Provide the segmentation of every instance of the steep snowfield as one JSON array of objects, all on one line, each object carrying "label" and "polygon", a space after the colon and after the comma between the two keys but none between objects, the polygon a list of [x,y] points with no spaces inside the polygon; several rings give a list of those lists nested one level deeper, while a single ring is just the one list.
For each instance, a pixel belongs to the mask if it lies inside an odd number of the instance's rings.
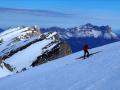
[{"label": "steep snowfield", "polygon": [[24,28],[16,27],[18,28],[9,29],[0,34],[0,39],[1,37],[4,41],[8,41],[15,37],[19,36],[24,33],[27,33],[23,31],[25,31],[29,29],[29,27]]},{"label": "steep snowfield", "polygon": [[[38,56],[42,55],[43,51],[42,48],[43,48],[47,45],[51,43],[53,40],[43,40],[38,42],[34,44],[33,44],[25,49],[21,51],[20,51],[9,58],[5,60],[6,63],[12,66],[13,66],[14,69],[14,66],[16,71],[20,71],[24,68],[29,68],[30,65],[36,60]],[[56,45],[55,43],[54,47]]]},{"label": "steep snowfield", "polygon": [[[1,33],[0,34],[0,39],[4,41],[1,43],[0,44],[0,56],[4,56],[3,55],[8,53],[12,50],[15,50],[20,47],[24,46],[29,43],[35,40],[40,38],[40,36],[38,35],[28,38],[21,38],[26,35],[26,37],[28,33],[31,32],[32,32],[33,28],[27,27],[22,28],[24,27],[19,27],[15,28],[9,29]],[[20,38],[20,39],[18,42],[16,38]]]},{"label": "steep snowfield", "polygon": [[74,54],[55,60],[39,66],[31,69],[24,72],[12,75],[8,77],[1,78],[0,81],[0,90],[119,90],[120,88],[120,59],[119,61],[120,55],[120,42],[116,42],[116,43],[111,44],[100,47],[90,50],[91,54],[93,52],[102,51],[92,56],[87,59],[84,60],[80,59],[82,60],[75,59],[78,58],[80,56],[82,56],[83,52],[78,52]]}]

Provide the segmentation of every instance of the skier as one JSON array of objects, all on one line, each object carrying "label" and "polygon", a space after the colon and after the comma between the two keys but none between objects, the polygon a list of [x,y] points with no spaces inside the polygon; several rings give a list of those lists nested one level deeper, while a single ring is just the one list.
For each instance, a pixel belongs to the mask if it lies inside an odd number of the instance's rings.
[{"label": "skier", "polygon": [[86,44],[83,46],[84,56],[84,60],[86,57],[90,57],[88,56],[90,55],[88,50],[89,48],[88,44]]}]

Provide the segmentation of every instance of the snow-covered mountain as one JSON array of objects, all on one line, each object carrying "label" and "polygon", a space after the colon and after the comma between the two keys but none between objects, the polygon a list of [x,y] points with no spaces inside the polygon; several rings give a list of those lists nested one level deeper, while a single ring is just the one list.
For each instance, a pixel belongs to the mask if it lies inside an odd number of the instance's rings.
[{"label": "snow-covered mountain", "polygon": [[39,32],[39,30],[33,28],[25,27],[15,27],[17,28],[9,29],[5,31],[0,34],[0,41],[1,41],[0,45],[1,43],[0,48],[0,57],[4,57],[4,56],[9,54],[12,50],[15,50],[21,47],[26,45],[27,44],[40,38],[42,37],[39,37],[43,35]]},{"label": "snow-covered mountain", "polygon": [[0,28],[0,33],[4,31],[4,29]]},{"label": "snow-covered mountain", "polygon": [[[88,43],[90,46],[92,48],[107,44],[113,42],[120,40],[117,34],[113,32],[110,26],[99,26],[93,25],[89,23],[87,23],[87,24],[79,26],[79,27],[68,28],[64,29],[66,28],[53,27],[49,28],[46,28],[40,29],[45,32],[48,31],[54,31],[58,32],[60,36],[62,39],[68,41],[71,46],[73,50],[73,52],[74,52],[78,51],[82,49],[81,46],[82,48],[83,44]],[[77,46],[77,50],[76,48]]]},{"label": "snow-covered mountain", "polygon": [[111,44],[96,48],[90,50],[90,53],[92,53],[100,51],[100,52],[95,54],[84,60],[82,59],[75,59],[83,55],[83,52],[81,51],[65,57],[55,60],[39,66],[26,71],[21,73],[16,74],[6,77],[0,79],[0,89],[3,90],[3,89],[6,90],[39,90],[119,90],[120,88],[120,77],[119,79],[120,73],[120,59],[119,61],[120,55],[119,56],[120,50],[120,42],[116,42]]},{"label": "snow-covered mountain", "polygon": [[112,39],[118,39],[118,37],[113,31],[112,33],[111,27],[107,26],[96,26],[89,23],[87,23],[87,24],[79,26],[80,27],[67,28],[66,30],[65,28],[53,27],[45,29],[42,30],[45,31],[56,31],[60,34],[61,38],[66,39],[68,39],[72,37],[82,38],[83,37],[92,37],[97,38]]},{"label": "snow-covered mountain", "polygon": [[57,32],[50,32],[42,33],[38,27],[34,26],[35,27],[18,27],[10,29],[7,30],[1,33],[0,34],[0,65],[4,70],[4,68],[16,73],[16,72],[20,72],[24,70],[28,69],[32,67],[46,62],[50,60],[56,59],[57,58],[62,57],[71,53],[71,50],[68,44],[67,43],[60,40],[58,35]]},{"label": "snow-covered mountain", "polygon": [[119,37],[120,39],[120,30],[117,30],[116,29],[115,34],[116,32]]}]

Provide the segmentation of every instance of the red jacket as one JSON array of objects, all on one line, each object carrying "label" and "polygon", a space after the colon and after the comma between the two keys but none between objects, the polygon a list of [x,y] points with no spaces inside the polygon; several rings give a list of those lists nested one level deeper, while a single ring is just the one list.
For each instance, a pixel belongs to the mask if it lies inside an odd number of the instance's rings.
[{"label": "red jacket", "polygon": [[88,51],[89,47],[87,44],[85,45],[84,45],[83,49],[84,51]]}]

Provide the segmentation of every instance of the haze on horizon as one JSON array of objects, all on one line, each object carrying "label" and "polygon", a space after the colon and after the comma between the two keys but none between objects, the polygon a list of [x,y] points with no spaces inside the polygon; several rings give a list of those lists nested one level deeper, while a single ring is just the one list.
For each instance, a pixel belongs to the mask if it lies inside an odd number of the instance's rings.
[{"label": "haze on horizon", "polygon": [[[90,23],[97,25],[109,25],[115,30],[120,29],[120,22],[119,24],[120,18],[120,10],[119,12],[120,6],[120,1],[118,0],[117,1],[113,0],[1,0],[0,2],[0,23],[0,27],[4,26],[15,25],[32,25],[34,24],[39,25],[42,27],[58,26],[63,27],[67,27],[78,26],[89,22]],[[6,11],[1,11],[4,9],[1,9],[2,8],[18,9],[17,13],[15,10],[14,12],[10,10]],[[32,13],[31,13],[32,11],[24,11],[24,9],[31,10],[36,10]],[[19,9],[23,9],[23,12],[19,11]],[[41,10],[41,11],[38,12],[37,10]],[[43,15],[42,9],[44,12],[44,14]]]}]

